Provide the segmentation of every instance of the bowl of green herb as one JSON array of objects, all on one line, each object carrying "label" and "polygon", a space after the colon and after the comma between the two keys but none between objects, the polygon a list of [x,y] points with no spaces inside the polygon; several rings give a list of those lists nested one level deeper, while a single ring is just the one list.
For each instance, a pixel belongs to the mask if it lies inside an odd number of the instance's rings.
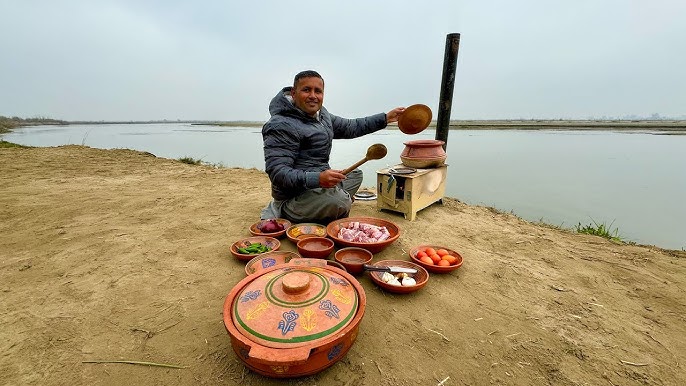
[{"label": "bowl of green herb", "polygon": [[234,242],[230,248],[231,252],[234,257],[241,261],[249,261],[256,256],[266,252],[278,250],[280,247],[280,241],[276,238],[265,236],[253,236]]}]

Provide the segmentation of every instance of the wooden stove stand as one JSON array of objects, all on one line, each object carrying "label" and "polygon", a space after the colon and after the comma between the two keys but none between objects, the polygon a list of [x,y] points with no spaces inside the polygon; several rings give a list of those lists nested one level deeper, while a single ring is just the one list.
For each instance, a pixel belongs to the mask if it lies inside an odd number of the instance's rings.
[{"label": "wooden stove stand", "polygon": [[390,173],[391,169],[405,167],[400,164],[391,167],[382,169],[377,171],[377,209],[382,210],[388,210],[403,213],[405,218],[412,221],[416,218],[417,212],[438,201],[442,203],[442,199],[445,193],[445,183],[447,175],[447,165],[429,169],[417,169],[415,173],[399,175]]}]

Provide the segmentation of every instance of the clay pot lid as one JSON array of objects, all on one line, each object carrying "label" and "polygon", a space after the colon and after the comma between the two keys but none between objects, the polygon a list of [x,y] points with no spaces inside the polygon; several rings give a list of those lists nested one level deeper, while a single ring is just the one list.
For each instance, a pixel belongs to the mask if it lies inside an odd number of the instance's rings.
[{"label": "clay pot lid", "polygon": [[417,168],[407,167],[394,167],[387,170],[392,174],[403,175],[412,174],[417,172]]},{"label": "clay pot lid", "polygon": [[316,346],[318,341],[324,340],[341,331],[352,321],[357,311],[360,297],[356,286],[347,278],[330,267],[307,267],[287,265],[256,273],[254,278],[237,291],[231,307],[232,322],[242,335],[261,345],[274,348],[291,348],[308,345]]},{"label": "clay pot lid", "polygon": [[403,133],[413,135],[411,134],[416,134],[422,131],[428,127],[432,118],[432,111],[428,106],[421,104],[415,104],[406,108],[398,120],[398,124],[399,128]]}]

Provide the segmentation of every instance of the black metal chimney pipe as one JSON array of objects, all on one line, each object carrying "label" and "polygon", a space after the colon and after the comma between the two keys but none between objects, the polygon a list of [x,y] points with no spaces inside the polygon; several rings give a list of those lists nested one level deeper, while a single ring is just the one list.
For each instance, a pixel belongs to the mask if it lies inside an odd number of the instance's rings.
[{"label": "black metal chimney pipe", "polygon": [[455,77],[460,37],[460,33],[452,33],[447,35],[446,40],[442,79],[435,139],[444,141],[443,147],[445,151],[447,147],[451,110],[453,93],[454,89]]}]

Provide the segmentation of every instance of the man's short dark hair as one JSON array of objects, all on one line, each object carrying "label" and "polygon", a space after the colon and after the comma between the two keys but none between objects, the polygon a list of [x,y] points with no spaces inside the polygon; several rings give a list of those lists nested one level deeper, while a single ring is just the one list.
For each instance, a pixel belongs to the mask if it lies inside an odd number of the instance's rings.
[{"label": "man's short dark hair", "polygon": [[318,78],[322,80],[322,84],[324,81],[321,75],[315,71],[313,70],[306,70],[296,74],[294,80],[293,85],[294,89],[296,87],[299,80],[303,78],[314,77]]}]

